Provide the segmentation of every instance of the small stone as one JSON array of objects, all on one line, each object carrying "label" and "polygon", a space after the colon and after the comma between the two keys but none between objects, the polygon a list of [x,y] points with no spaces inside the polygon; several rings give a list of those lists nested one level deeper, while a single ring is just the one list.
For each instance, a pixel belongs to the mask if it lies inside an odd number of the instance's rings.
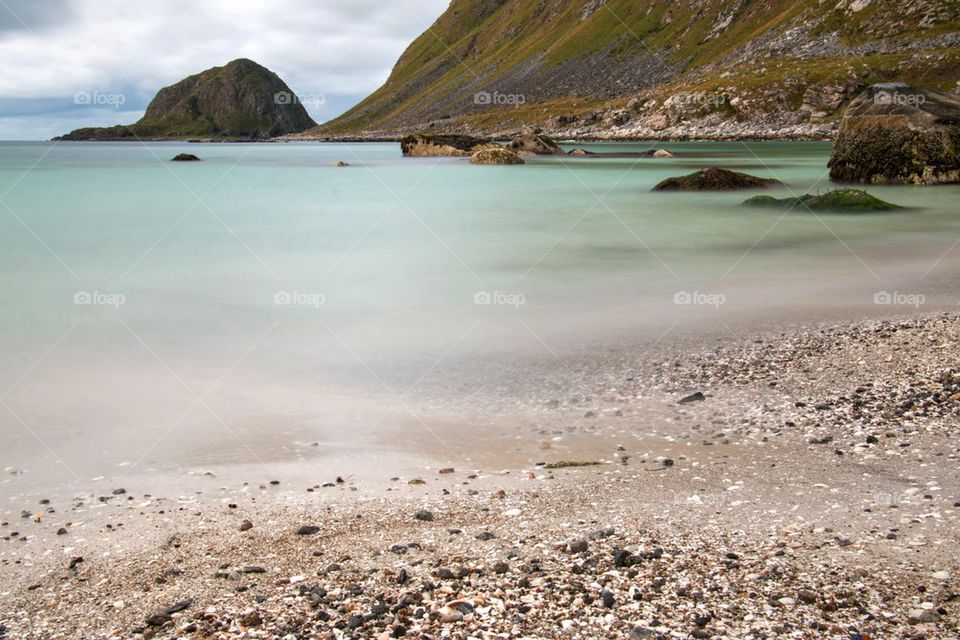
[{"label": "small stone", "polygon": [[[240,532],[247,531],[253,528],[253,523],[249,520],[243,520],[239,526]],[[300,535],[305,535],[304,533]]]},{"label": "small stone", "polygon": [[572,541],[568,543],[567,548],[570,553],[582,553],[587,551],[589,546],[588,541],[584,538],[579,538],[579,539]]},{"label": "small stone", "polygon": [[434,520],[434,516],[431,512],[427,510],[421,509],[414,514],[414,518],[419,521],[424,521],[429,522]]},{"label": "small stone", "polygon": [[297,535],[302,536],[314,535],[320,532],[320,528],[312,525],[304,525],[299,528],[296,533]]},{"label": "small stone", "polygon": [[147,617],[145,621],[148,626],[153,627],[161,627],[172,621],[172,617],[168,614],[164,612],[159,613]]},{"label": "small stone", "polygon": [[68,532],[69,531],[65,528],[62,527],[58,529],[56,533],[58,535],[66,535]]},{"label": "small stone", "polygon": [[933,572],[932,576],[934,579],[942,581],[949,581],[951,578],[951,572],[945,570]]},{"label": "small stone", "polygon": [[455,473],[455,469],[453,468],[444,468],[439,470],[439,474],[443,475],[447,475]]},{"label": "small stone", "polygon": [[614,594],[610,591],[605,589],[600,592],[602,603],[605,608],[613,608],[615,603],[615,599]]},{"label": "small stone", "polygon": [[678,403],[682,405],[705,401],[706,399],[705,395],[701,392],[697,392],[687,396],[679,400]]},{"label": "small stone", "polygon": [[908,622],[912,624],[935,623],[940,621],[941,616],[936,610],[932,609],[915,608],[910,610],[908,614]]}]

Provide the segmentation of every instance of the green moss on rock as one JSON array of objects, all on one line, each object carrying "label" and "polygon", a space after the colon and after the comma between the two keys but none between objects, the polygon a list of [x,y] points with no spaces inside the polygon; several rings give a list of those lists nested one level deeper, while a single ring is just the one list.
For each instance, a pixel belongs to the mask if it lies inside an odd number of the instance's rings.
[{"label": "green moss on rock", "polygon": [[763,195],[753,197],[743,202],[746,206],[816,211],[848,213],[864,213],[895,210],[903,207],[879,199],[863,190],[847,188],[834,190],[824,194],[806,194],[802,196],[779,199]]}]

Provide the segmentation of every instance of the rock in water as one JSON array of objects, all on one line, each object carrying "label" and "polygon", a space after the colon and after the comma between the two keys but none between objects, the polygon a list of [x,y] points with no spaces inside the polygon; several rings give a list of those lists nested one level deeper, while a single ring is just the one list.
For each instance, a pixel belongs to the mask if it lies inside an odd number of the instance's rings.
[{"label": "rock in water", "polygon": [[669,151],[665,149],[659,149],[653,152],[652,157],[657,158],[671,158],[675,155]]},{"label": "rock in water", "polygon": [[202,160],[197,156],[192,154],[182,153],[173,157],[171,161],[178,162],[195,162]]},{"label": "rock in water", "polygon": [[845,113],[829,164],[831,180],[875,184],[910,184],[927,185],[960,182],[960,97],[943,92],[924,89],[900,83],[886,83],[871,86],[851,103]]},{"label": "rock in water", "polygon": [[548,155],[559,155],[564,153],[557,143],[547,136],[541,134],[529,133],[525,133],[516,137],[507,145],[507,149],[519,154]]},{"label": "rock in water", "polygon": [[316,126],[297,97],[275,73],[248,59],[237,59],[222,67],[215,67],[160,90],[148,106],[144,117],[134,125],[78,129],[58,139],[63,140],[151,140],[200,138],[221,139],[266,139],[297,132]]},{"label": "rock in water", "polygon": [[764,207],[772,207],[802,211],[820,211],[842,213],[863,213],[901,209],[899,206],[879,199],[862,190],[854,189],[837,189],[821,195],[806,194],[797,198],[787,198],[779,199],[763,195],[754,196],[742,203],[747,206]]},{"label": "rock in water", "polygon": [[470,163],[476,165],[521,165],[526,163],[519,155],[512,151],[499,147],[485,147],[474,153],[471,158]]},{"label": "rock in water", "polygon": [[773,179],[761,178],[720,168],[713,167],[701,170],[695,173],[684,176],[667,178],[654,187],[653,191],[675,191],[730,190],[767,187],[773,185],[781,185],[780,181]]},{"label": "rock in water", "polygon": [[409,157],[467,157],[472,155],[477,147],[489,144],[486,140],[464,135],[424,134],[412,134],[405,137],[401,142],[401,150],[403,155]]}]

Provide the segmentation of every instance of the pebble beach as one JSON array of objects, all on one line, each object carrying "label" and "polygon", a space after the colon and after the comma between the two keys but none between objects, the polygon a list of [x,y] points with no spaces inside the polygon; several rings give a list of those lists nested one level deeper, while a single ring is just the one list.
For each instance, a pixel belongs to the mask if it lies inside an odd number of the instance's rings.
[{"label": "pebble beach", "polygon": [[960,484],[956,431],[960,408],[960,318],[952,314],[927,315],[804,327],[739,338],[698,350],[668,348],[632,368],[630,376],[611,370],[596,376],[591,392],[536,399],[539,422],[524,426],[532,463],[500,462],[496,448],[450,466],[426,465],[416,471],[377,469],[377,482],[324,467],[300,482],[262,477],[227,483],[215,475],[191,477],[177,493],[130,485],[66,496],[35,496],[4,504],[0,527],[0,639],[109,638],[431,639],[758,638],[952,638],[960,634],[958,563]]}]

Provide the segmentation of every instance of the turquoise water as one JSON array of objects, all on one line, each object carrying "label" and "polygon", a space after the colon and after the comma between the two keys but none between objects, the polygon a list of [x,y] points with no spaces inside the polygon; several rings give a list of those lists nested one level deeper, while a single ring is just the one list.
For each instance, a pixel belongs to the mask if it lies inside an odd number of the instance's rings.
[{"label": "turquoise water", "polygon": [[[187,435],[210,427],[242,431],[247,449],[290,427],[321,439],[380,428],[364,410],[430,395],[420,382],[440,375],[449,389],[485,383],[465,375],[474,359],[562,358],[586,345],[659,337],[672,330],[828,314],[896,312],[898,305],[874,305],[874,295],[887,290],[906,312],[921,297],[925,308],[956,306],[954,244],[960,236],[959,187],[870,189],[878,196],[914,208],[895,214],[843,217],[742,208],[738,204],[752,193],[650,193],[659,180],[713,164],[783,180],[789,187],[770,191],[778,197],[831,188],[826,178],[828,143],[657,143],[678,153],[674,159],[536,159],[521,167],[472,167],[463,159],[402,159],[396,144],[89,144],[0,143],[0,364],[0,427],[11,445],[0,456],[0,466],[21,466],[60,456],[93,474],[99,464],[138,461],[132,452],[146,440],[176,454]],[[649,144],[591,144],[590,150],[645,151]],[[178,152],[196,153],[203,163],[169,163]],[[699,304],[675,304],[682,293]]]}]

